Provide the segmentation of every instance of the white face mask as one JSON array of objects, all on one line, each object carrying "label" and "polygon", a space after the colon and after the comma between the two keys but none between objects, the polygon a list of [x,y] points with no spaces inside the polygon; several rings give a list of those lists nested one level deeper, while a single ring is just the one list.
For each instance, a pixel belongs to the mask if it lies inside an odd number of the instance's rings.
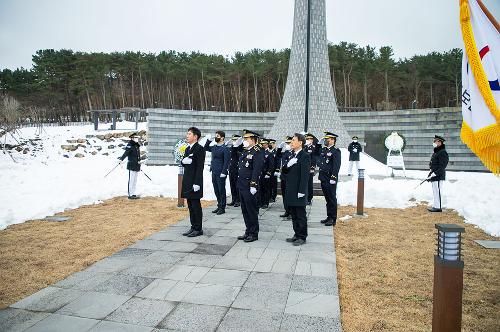
[{"label": "white face mask", "polygon": [[313,144],[313,140],[307,140],[307,145],[312,145]]},{"label": "white face mask", "polygon": [[353,140],[354,143],[357,143],[359,141],[357,140]]},{"label": "white face mask", "polygon": [[437,143],[433,142],[435,143],[432,144],[435,149],[438,145],[437,144]]},{"label": "white face mask", "polygon": [[247,141],[245,141],[244,140],[243,145],[245,148],[249,147],[250,143]]},{"label": "white face mask", "polygon": [[139,142],[139,138],[133,138],[133,141],[137,143]]}]

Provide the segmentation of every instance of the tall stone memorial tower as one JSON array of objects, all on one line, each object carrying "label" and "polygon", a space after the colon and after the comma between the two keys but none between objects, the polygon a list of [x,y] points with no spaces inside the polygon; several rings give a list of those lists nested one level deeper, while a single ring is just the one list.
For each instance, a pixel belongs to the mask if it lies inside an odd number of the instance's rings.
[{"label": "tall stone memorial tower", "polygon": [[326,11],[325,0],[295,0],[294,22],[293,37],[286,87],[278,117],[268,136],[281,141],[285,135],[289,135],[295,132],[307,131],[319,136],[324,131],[332,131],[339,135],[337,142],[337,147],[346,147],[350,141],[348,134],[339,116],[331,80],[328,53],[328,44],[326,30]]}]

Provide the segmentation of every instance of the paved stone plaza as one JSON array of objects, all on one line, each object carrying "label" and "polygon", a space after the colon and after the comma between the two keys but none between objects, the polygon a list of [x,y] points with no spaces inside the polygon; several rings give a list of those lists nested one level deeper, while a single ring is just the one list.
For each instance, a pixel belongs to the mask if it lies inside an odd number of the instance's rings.
[{"label": "paved stone plaza", "polygon": [[306,245],[295,247],[284,239],[293,235],[291,221],[281,219],[282,205],[280,201],[261,211],[259,241],[247,243],[235,239],[245,231],[240,208],[228,208],[226,214],[219,216],[209,213],[213,207],[204,209],[204,236],[188,238],[181,235],[189,226],[187,218],[99,262],[0,311],[0,331],[260,331],[341,331],[336,265],[332,228],[324,226],[318,221],[326,216],[323,197],[316,197],[312,206],[308,208],[309,234]]}]

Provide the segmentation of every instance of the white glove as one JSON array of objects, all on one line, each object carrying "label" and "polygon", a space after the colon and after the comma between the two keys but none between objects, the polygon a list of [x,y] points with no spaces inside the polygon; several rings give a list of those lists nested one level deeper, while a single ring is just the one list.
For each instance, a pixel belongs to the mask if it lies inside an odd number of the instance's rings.
[{"label": "white glove", "polygon": [[211,134],[207,134],[205,137],[206,140],[212,140],[212,135]]},{"label": "white glove", "polygon": [[192,160],[193,161],[191,158],[187,157],[182,160],[182,164],[187,165],[192,164]]},{"label": "white glove", "polygon": [[283,150],[286,144],[285,142],[281,142],[278,146],[278,148],[282,149]]},{"label": "white glove", "polygon": [[323,145],[324,145],[325,141],[325,140],[323,137],[321,140],[320,139],[318,144]]},{"label": "white glove", "polygon": [[257,193],[257,189],[254,187],[250,187],[250,192],[253,196],[254,195]]},{"label": "white glove", "polygon": [[279,177],[280,176],[280,172],[275,172],[274,175],[275,177]]},{"label": "white glove", "polygon": [[224,178],[228,175],[225,174],[220,174],[220,178]]},{"label": "white glove", "polygon": [[198,185],[193,185],[193,191],[196,192],[200,190],[200,186]]},{"label": "white glove", "polygon": [[235,141],[234,146],[236,147],[240,146],[243,142],[243,138],[241,137],[239,138]]},{"label": "white glove", "polygon": [[297,163],[298,159],[296,158],[292,158],[292,160],[291,158],[287,164],[288,169],[289,168],[293,166],[293,165]]},{"label": "white glove", "polygon": [[264,177],[265,179],[269,179],[271,177],[269,175],[265,175]]},{"label": "white glove", "polygon": [[353,153],[354,151],[356,154],[357,150],[358,149],[353,149]]},{"label": "white glove", "polygon": [[305,194],[301,193],[299,193],[297,194],[298,198],[301,198],[305,196]]},{"label": "white glove", "polygon": [[434,177],[438,176],[433,172],[430,174],[431,179],[433,177]]},{"label": "white glove", "polygon": [[328,181],[331,183],[329,184],[333,184],[332,185],[337,183],[335,182],[337,181],[333,180]]}]

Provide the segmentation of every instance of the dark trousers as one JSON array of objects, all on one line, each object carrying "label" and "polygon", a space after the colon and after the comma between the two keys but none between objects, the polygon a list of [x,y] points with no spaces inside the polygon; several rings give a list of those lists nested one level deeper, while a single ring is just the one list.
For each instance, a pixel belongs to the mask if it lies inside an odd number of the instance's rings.
[{"label": "dark trousers", "polygon": [[321,181],[321,187],[326,201],[327,215],[328,219],[333,219],[331,220],[336,221],[337,217],[337,199],[336,195],[337,183],[333,184],[333,185],[328,182],[330,181]]},{"label": "dark trousers", "polygon": [[254,195],[251,194],[249,189],[240,190],[240,198],[242,213],[246,228],[245,234],[258,236],[259,231],[258,212],[259,212],[258,203],[257,193]]},{"label": "dark trousers", "polygon": [[225,209],[226,205],[226,177],[222,178],[220,177],[220,173],[212,173],[212,182],[217,200],[217,204],[218,208],[223,209]]},{"label": "dark trousers", "polygon": [[289,209],[288,205],[285,199],[286,184],[286,180],[285,180],[282,178],[280,183],[281,187],[281,191],[283,199],[283,204],[286,212],[290,212]]},{"label": "dark trousers", "polygon": [[197,231],[203,230],[202,229],[202,210],[201,203],[200,199],[187,199],[188,207],[190,215],[191,228]]},{"label": "dark trousers", "polygon": [[301,239],[306,240],[308,234],[307,231],[307,221],[306,208],[303,206],[291,206],[289,207],[292,218],[293,225],[293,229],[295,233],[295,237]]},{"label": "dark trousers", "polygon": [[277,186],[278,184],[277,177],[273,175],[270,179],[270,196],[272,200],[275,200],[277,196]]},{"label": "dark trousers", "polygon": [[239,192],[237,188],[238,170],[231,170],[230,168],[229,173],[229,177],[230,185],[232,200],[233,203],[240,202],[239,196]]},{"label": "dark trousers", "polygon": [[261,205],[269,205],[270,197],[270,177],[269,179],[263,178],[261,182],[262,183],[261,192]]},{"label": "dark trousers", "polygon": [[311,202],[313,198],[314,195],[313,190],[313,183],[314,173],[310,173],[309,175],[308,186],[308,202]]}]

